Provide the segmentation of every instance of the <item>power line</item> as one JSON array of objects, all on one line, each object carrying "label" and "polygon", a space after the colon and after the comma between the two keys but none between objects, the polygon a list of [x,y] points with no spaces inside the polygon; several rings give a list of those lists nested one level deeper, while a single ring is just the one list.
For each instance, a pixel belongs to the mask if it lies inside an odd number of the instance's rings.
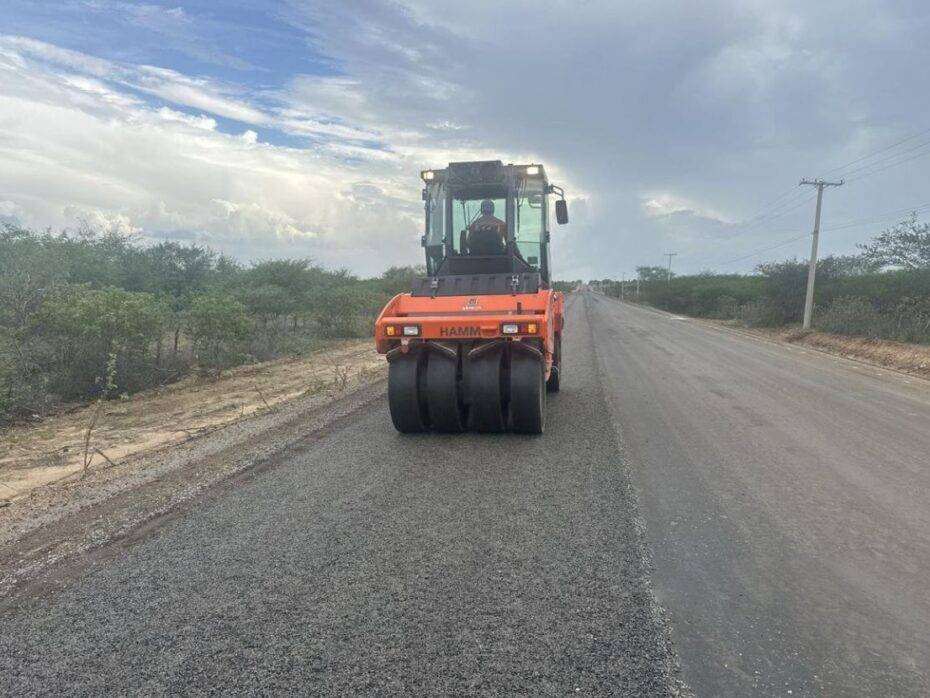
[{"label": "power line", "polygon": [[831,174],[839,172],[850,166],[871,158],[875,156],[893,149],[902,144],[926,134],[930,133],[930,129],[926,129],[910,135],[890,145],[868,154],[859,157],[849,162],[824,172],[824,174]]},{"label": "power line", "polygon": [[[883,167],[878,168],[850,178],[849,182],[858,181],[864,178],[878,173],[899,165],[930,155],[930,150],[928,150],[913,156],[887,164]],[[929,142],[920,147],[930,146],[930,142]]]},{"label": "power line", "polygon": [[[930,132],[930,128],[917,132],[884,147],[826,171],[826,175],[831,174],[861,163],[859,167],[846,171],[846,183],[857,181],[902,164],[930,155],[930,139],[898,152],[889,152]],[[822,188],[818,186],[818,194],[805,196],[793,188],[783,192],[761,208],[752,216],[739,225],[743,232],[756,228],[762,223],[781,218],[807,203],[819,198]],[[845,229],[878,221],[892,215],[910,212],[921,212],[930,208],[930,203],[914,207],[906,207],[864,218],[845,222],[823,229],[825,232]],[[812,233],[803,233],[722,262],[711,262],[712,266],[724,266],[748,259],[808,237]],[[802,181],[802,184],[836,186],[843,184],[818,181]],[[885,158],[872,159],[885,153],[889,153]],[[669,256],[669,272],[671,264],[671,256]]]},{"label": "power line", "polygon": [[770,223],[778,219],[783,218],[794,211],[815,199],[817,195],[811,195],[798,199],[787,201],[767,214],[760,216],[755,219],[736,225],[743,233],[759,228],[760,224],[765,223]]},{"label": "power line", "polygon": [[[914,133],[890,144],[826,171],[826,174],[840,173],[847,182],[855,181],[929,154],[930,150],[911,157],[903,157],[930,147],[930,139],[906,149],[891,152],[903,145],[930,133],[929,128]],[[739,225],[744,230],[755,228],[761,224],[784,216],[816,198],[816,195],[807,197],[793,188],[784,191]],[[884,158],[876,157],[888,153]]]},{"label": "power line", "polygon": [[[892,218],[911,213],[920,213],[930,210],[930,203],[918,204],[920,205],[909,206],[874,214],[861,218],[846,220],[834,225],[828,227],[822,228],[823,232],[842,230],[872,223],[877,223]],[[784,230],[775,232],[771,231],[766,234],[772,235],[787,234],[791,230]]]},{"label": "power line", "polygon": [[906,207],[859,219],[844,222],[838,225],[831,226],[823,229],[825,232],[851,228],[866,224],[879,222],[893,216],[898,216],[909,213],[918,213],[930,209],[930,203],[917,206]]},{"label": "power line", "polygon": [[[707,265],[714,267],[726,266],[758,256],[772,250],[780,248],[797,241],[809,237],[812,233],[806,232],[779,240],[774,243],[723,261],[709,261],[705,258],[698,260],[698,266]],[[914,212],[921,212],[930,209],[930,203],[916,205],[888,211],[868,217],[846,221],[834,226],[822,228],[822,232],[828,232],[847,229],[870,223],[882,221],[894,216]],[[778,233],[767,233],[773,235]]]},{"label": "power line", "polygon": [[804,233],[779,241],[773,244],[735,258],[722,262],[717,263],[713,266],[727,266],[736,262],[743,261],[802,239],[809,237],[812,233]]},{"label": "power line", "polygon": [[909,154],[923,149],[930,145],[930,140],[910,148],[906,149],[875,161],[866,163],[843,173],[846,178],[872,169],[893,161]]},{"label": "power line", "polygon": [[[798,192],[795,187],[787,190],[764,206],[751,216],[745,219],[741,224],[745,226],[752,225],[768,216],[773,212],[791,203],[798,198]],[[789,201],[783,201],[787,196]]]}]

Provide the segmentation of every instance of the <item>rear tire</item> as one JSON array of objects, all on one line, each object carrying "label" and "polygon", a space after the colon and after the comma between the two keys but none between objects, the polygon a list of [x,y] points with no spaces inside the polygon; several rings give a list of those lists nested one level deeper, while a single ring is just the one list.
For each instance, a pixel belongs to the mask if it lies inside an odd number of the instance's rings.
[{"label": "rear tire", "polygon": [[458,377],[458,357],[453,357],[434,349],[429,353],[426,375],[426,393],[428,413],[431,426],[435,431],[456,433],[463,431],[465,424]]},{"label": "rear tire", "polygon": [[529,434],[542,434],[545,426],[546,391],[542,357],[515,350],[511,358],[510,375],[510,406],[512,425],[515,432]]},{"label": "rear tire", "polygon": [[402,433],[417,433],[426,431],[429,427],[429,421],[424,400],[422,398],[422,387],[426,353],[418,349],[414,349],[395,358],[389,363],[389,377],[388,396],[391,418],[396,429]]},{"label": "rear tire", "polygon": [[472,426],[476,431],[488,433],[499,433],[506,429],[505,396],[505,384],[503,380],[503,347],[496,347],[482,353],[478,356],[470,359],[469,374],[470,410]]},{"label": "rear tire", "polygon": [[562,357],[561,336],[556,334],[554,345],[554,351],[553,362],[549,378],[546,383],[546,388],[547,392],[555,393],[560,391],[560,382],[562,366]]}]

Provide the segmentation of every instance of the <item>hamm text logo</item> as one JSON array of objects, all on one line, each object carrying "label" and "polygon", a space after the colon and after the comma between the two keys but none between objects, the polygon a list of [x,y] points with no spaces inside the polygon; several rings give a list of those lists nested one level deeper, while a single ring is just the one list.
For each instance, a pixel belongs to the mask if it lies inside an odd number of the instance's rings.
[{"label": "hamm text logo", "polygon": [[440,327],[440,337],[473,337],[480,336],[480,328],[464,326],[465,327]]}]

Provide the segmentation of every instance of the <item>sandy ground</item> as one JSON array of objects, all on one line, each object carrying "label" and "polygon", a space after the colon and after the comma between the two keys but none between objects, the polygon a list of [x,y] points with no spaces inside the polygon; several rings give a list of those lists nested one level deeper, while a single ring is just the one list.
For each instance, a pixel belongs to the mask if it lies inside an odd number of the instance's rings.
[{"label": "sandy ground", "polygon": [[[340,342],[305,356],[246,366],[226,371],[214,378],[190,377],[171,385],[137,394],[128,399],[87,406],[45,419],[38,423],[14,427],[5,433],[0,448],[0,502],[7,503],[23,497],[36,488],[50,483],[82,478],[87,460],[91,471],[112,467],[131,456],[143,455],[196,437],[302,396],[329,393],[338,394],[350,384],[385,371],[386,361],[374,351],[370,339]],[[85,448],[88,426],[93,426]]]}]

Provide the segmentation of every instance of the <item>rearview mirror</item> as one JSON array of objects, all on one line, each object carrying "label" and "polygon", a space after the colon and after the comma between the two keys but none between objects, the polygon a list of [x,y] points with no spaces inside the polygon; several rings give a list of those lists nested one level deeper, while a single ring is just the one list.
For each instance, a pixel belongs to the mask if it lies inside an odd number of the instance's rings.
[{"label": "rearview mirror", "polygon": [[561,225],[568,223],[568,215],[567,202],[563,199],[558,199],[555,203],[556,221]]}]

